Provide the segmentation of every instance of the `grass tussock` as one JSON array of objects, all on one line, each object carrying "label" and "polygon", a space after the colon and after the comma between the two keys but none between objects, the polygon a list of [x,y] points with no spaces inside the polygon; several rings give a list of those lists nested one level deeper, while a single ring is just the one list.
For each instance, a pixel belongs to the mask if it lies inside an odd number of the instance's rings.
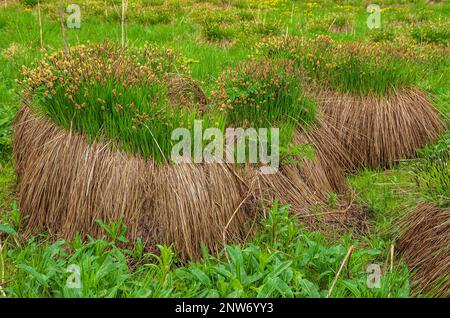
[{"label": "grass tussock", "polygon": [[53,237],[72,238],[78,232],[83,238],[87,235],[101,236],[100,228],[95,223],[99,218],[107,222],[123,219],[129,229],[130,240],[135,240],[138,236],[145,242],[148,249],[154,248],[156,244],[172,244],[182,258],[194,258],[201,254],[201,241],[212,251],[216,251],[223,246],[223,234],[225,230],[227,241],[239,241],[249,234],[248,224],[256,217],[242,204],[248,190],[227,165],[157,165],[153,162],[115,150],[103,143],[88,144],[85,137],[78,133],[65,131],[45,119],[37,117],[24,107],[16,120],[14,140],[14,150],[19,182],[18,197],[20,208],[26,220],[24,226],[26,235],[47,231]]},{"label": "grass tussock", "polygon": [[[7,1],[0,5],[0,114],[0,297],[366,297],[413,297],[425,288],[421,295],[430,296],[447,284],[450,276],[415,285],[415,292],[410,293],[410,272],[399,256],[389,255],[397,228],[392,226],[398,216],[426,199],[436,205],[414,221],[417,240],[406,247],[416,264],[417,274],[430,258],[428,243],[440,245],[429,226],[445,240],[445,221],[431,225],[428,218],[438,219],[436,209],[445,210],[449,205],[448,136],[418,152],[418,158],[380,169],[365,168],[350,179],[355,195],[350,192],[342,172],[355,170],[361,163],[338,137],[345,133],[304,96],[333,91],[329,96],[347,95],[372,100],[387,99],[415,86],[435,97],[434,106],[449,118],[449,50],[449,1],[381,0],[381,29],[367,28],[369,1],[339,0],[305,2],[281,0],[154,0],[128,1],[124,18],[124,42],[131,47],[76,59],[77,68],[61,54],[47,55],[62,49],[58,1],[33,0]],[[192,119],[207,117],[217,127],[275,124],[282,128],[281,167],[276,176],[260,176],[254,166],[170,166],[164,161],[170,146],[166,132],[180,124],[187,129]],[[121,1],[77,0],[82,16],[80,29],[66,29],[66,41],[72,57],[82,50],[75,45],[101,43],[105,38],[120,43]],[[398,132],[393,123],[403,129],[398,144],[409,143],[404,126],[416,126],[419,135],[425,130],[410,118],[420,118],[422,111],[410,106],[407,112],[383,110],[377,115],[349,117],[365,123],[351,125],[364,133],[384,124],[383,134],[357,139],[373,149],[374,142],[388,147]],[[12,121],[20,104],[20,86],[15,81],[23,64],[33,70],[33,60],[43,58],[50,63],[42,68],[42,79],[56,73],[72,87],[56,80],[46,81],[34,91],[31,109],[19,112],[14,150],[19,178],[18,205],[11,147]],[[380,264],[380,289],[367,286],[368,264]],[[68,288],[68,269],[79,265],[82,288]],[[425,269],[426,274],[445,267],[443,256]],[[130,86],[123,75],[149,74]],[[93,66],[111,85],[98,81],[90,72]],[[64,0],[63,21],[74,17]],[[146,42],[175,51],[150,48],[136,49]],[[370,119],[383,114],[388,117],[371,126]],[[258,52],[251,51],[257,42],[269,44]],[[74,88],[76,105],[64,94]],[[101,55],[108,66],[93,62]],[[370,225],[362,237],[352,235]],[[130,108],[132,99],[146,98]],[[196,262],[182,262],[194,254]],[[56,70],[52,58],[64,67]],[[223,245],[246,240],[245,244]],[[355,246],[346,262],[343,258]],[[254,210],[265,214],[261,220]],[[202,250],[199,241],[207,242]]]},{"label": "grass tussock", "polygon": [[258,60],[251,60],[240,64],[237,68],[226,70],[220,77],[218,82],[217,101],[219,108],[227,113],[228,124],[246,127],[276,126],[291,122],[301,125],[311,123],[315,114],[315,103],[307,97],[299,82],[292,74],[290,62],[279,63],[263,58]]},{"label": "grass tussock", "polygon": [[422,195],[428,200],[434,202],[438,205],[443,206],[450,206],[450,168],[449,164],[450,158],[450,131],[447,130],[444,134],[440,135],[437,143],[433,145],[428,145],[418,151],[419,158],[414,164],[413,169],[415,182]]},{"label": "grass tussock", "polygon": [[312,39],[293,36],[268,38],[256,44],[253,54],[266,56],[276,59],[286,59],[293,62],[295,67],[305,80],[316,87],[329,89],[351,94],[362,95],[372,94],[379,95],[385,95],[400,88],[413,84],[417,77],[417,71],[407,65],[407,59],[413,56],[411,52],[394,47],[386,43],[344,42],[335,41],[330,36],[320,35]]},{"label": "grass tussock", "polygon": [[298,130],[294,136],[293,145],[310,144],[315,150],[314,157],[312,160],[307,158],[296,158],[301,163],[296,166],[299,173],[306,181],[310,187],[323,194],[334,192],[343,194],[347,193],[349,189],[345,176],[345,172],[353,169],[354,167],[350,157],[343,146],[339,141],[335,139],[336,129],[323,119],[321,114],[314,124],[308,130]]},{"label": "grass tussock", "polygon": [[412,280],[415,281],[414,287],[416,292],[423,296],[440,297],[450,297],[450,252],[449,248],[450,244],[450,208],[441,208],[429,203],[425,203],[418,207],[408,215],[399,223],[402,230],[397,240],[398,251],[403,257],[403,259],[413,272]]},{"label": "grass tussock", "polygon": [[[333,193],[347,194],[348,190],[343,172],[351,162],[340,145],[332,142],[332,127],[315,119],[316,105],[297,84],[296,73],[292,71],[292,63],[267,59],[251,60],[223,73],[218,82],[217,90],[211,94],[211,105],[198,82],[175,72],[181,67],[174,52],[147,48],[140,50],[121,50],[106,42],[99,45],[80,46],[67,52],[48,56],[36,67],[24,70],[25,79],[21,82],[30,101],[18,114],[14,139],[16,169],[19,179],[19,200],[21,209],[29,218],[25,225],[27,234],[45,230],[56,237],[72,238],[76,233],[99,236],[101,232],[95,221],[101,219],[107,222],[125,218],[132,241],[139,237],[151,248],[159,244],[172,244],[182,258],[194,258],[199,255],[202,241],[212,251],[218,251],[226,241],[241,241],[252,233],[257,216],[256,209],[266,209],[277,198],[293,207],[293,212],[304,218],[306,223],[315,228],[320,224],[347,224],[348,208],[344,200],[334,200],[329,206],[329,196]],[[281,144],[292,161],[273,176],[261,175],[255,166],[242,167],[223,164],[185,165],[158,164],[171,148],[168,131],[180,127],[192,128],[191,121],[196,118],[209,119],[220,127],[281,127]],[[300,152],[291,149],[306,144],[317,150],[316,158],[304,158]]]},{"label": "grass tussock", "polygon": [[336,129],[336,137],[344,146],[356,166],[385,167],[397,162],[401,159],[413,157],[416,153],[416,149],[436,140],[439,132],[443,131],[444,127],[440,120],[437,112],[424,93],[416,89],[400,90],[386,97],[372,96],[358,97],[347,94],[329,92],[321,94],[319,103],[321,109],[329,121]]},{"label": "grass tussock", "polygon": [[98,45],[82,45],[65,52],[48,55],[34,68],[25,68],[23,72],[24,78],[21,83],[25,90],[31,97],[31,107],[37,112],[48,116],[52,121],[66,129],[78,131],[88,137],[91,141],[106,138],[122,150],[161,162],[169,156],[173,145],[168,132],[180,127],[192,128],[194,119],[204,119],[204,125],[208,126],[208,118],[203,118],[198,107],[205,104],[205,96],[195,83],[186,76],[177,75],[185,70],[183,64],[173,51],[146,47],[139,49],[128,49],[124,51],[111,43],[106,42]]},{"label": "grass tussock", "polygon": [[[197,258],[201,253],[201,242],[213,253],[221,250],[224,242],[240,242],[251,236],[259,217],[257,212],[269,209],[275,199],[280,198],[280,202],[291,205],[293,213],[313,229],[331,226],[340,229],[361,224],[361,214],[355,215],[353,207],[344,199],[329,201],[328,191],[346,191],[345,178],[340,174],[339,154],[333,144],[327,143],[317,147],[317,162],[298,157],[301,165],[284,165],[276,175],[263,175],[253,167],[240,167],[221,164],[187,165],[159,165],[154,162],[116,150],[106,143],[94,142],[90,144],[82,134],[67,131],[56,126],[47,119],[36,116],[29,108],[25,107],[19,113],[15,124],[14,151],[19,184],[18,197],[20,208],[25,216],[24,231],[27,235],[45,231],[55,238],[61,237],[72,238],[78,233],[83,237],[90,235],[97,237],[102,236],[102,231],[95,222],[100,219],[108,222],[123,219],[129,229],[130,240],[141,238],[147,249],[153,250],[157,244],[172,244],[182,258]],[[322,136],[318,127],[301,137],[315,145],[328,136]]]},{"label": "grass tussock", "polygon": [[36,67],[24,69],[21,83],[26,96],[30,96],[30,106],[36,113],[45,115],[58,125],[68,130],[73,130],[84,134],[90,142],[106,140],[119,149],[158,162],[167,162],[174,144],[168,132],[180,127],[193,129],[194,120],[202,120],[204,129],[211,127],[218,128],[224,132],[226,127],[281,127],[282,145],[288,145],[292,140],[295,127],[306,127],[314,121],[316,105],[305,93],[291,70],[291,63],[276,62],[268,59],[252,60],[242,63],[238,67],[223,72],[217,83],[217,89],[212,92],[210,101],[198,82],[190,77],[181,57],[169,50],[150,48],[121,50],[109,42],[97,45],[78,46],[66,52],[47,55]]},{"label": "grass tussock", "polygon": [[[101,235],[95,220],[113,221],[122,218],[126,220],[132,241],[140,237],[151,248],[159,244],[172,244],[184,259],[199,256],[201,241],[212,251],[219,251],[225,241],[242,241],[250,235],[257,217],[256,210],[267,210],[275,199],[290,206],[304,223],[315,229],[323,227],[348,228],[364,231],[367,225],[364,212],[353,205],[344,173],[364,165],[383,166],[412,155],[417,148],[432,140],[442,127],[434,110],[422,93],[410,90],[381,97],[375,93],[362,97],[341,93],[324,93],[319,100],[324,116],[316,116],[316,104],[298,82],[299,78],[316,78],[318,84],[331,69],[323,69],[320,61],[309,63],[315,56],[302,51],[282,51],[291,54],[291,60],[262,58],[248,61],[222,73],[217,82],[217,89],[208,97],[199,84],[188,76],[177,73],[184,68],[173,52],[148,48],[122,51],[108,44],[81,46],[67,52],[45,57],[38,67],[24,70],[25,79],[22,83],[31,97],[31,106],[23,108],[18,118],[14,143],[18,175],[20,182],[19,199],[21,208],[30,218],[26,225],[28,233],[45,230],[56,236],[72,237],[77,233],[84,235]],[[281,127],[281,145],[289,159],[275,175],[263,175],[253,166],[241,167],[221,164],[209,165],[157,165],[171,149],[168,131],[176,127],[191,127],[195,118],[207,119],[219,127]],[[367,52],[355,46],[346,61],[361,63]],[[316,150],[312,158],[305,157],[296,147],[307,144]],[[330,39],[318,38],[313,43],[324,50],[334,45]],[[58,128],[40,114],[66,129]],[[366,91],[381,92],[378,88],[372,87]],[[356,86],[365,89],[362,82],[355,82]],[[359,76],[360,69],[352,75]]]},{"label": "grass tussock", "polygon": [[256,60],[251,59],[244,63],[240,63],[236,68],[225,70],[218,79],[217,90],[213,91],[214,103],[219,112],[226,114],[226,122],[229,127],[260,128],[275,127],[280,128],[280,145],[287,146],[293,141],[294,131],[298,128],[306,129],[314,122],[316,113],[316,103],[307,95],[305,90],[291,70],[293,66],[288,62],[279,62],[263,58]]}]

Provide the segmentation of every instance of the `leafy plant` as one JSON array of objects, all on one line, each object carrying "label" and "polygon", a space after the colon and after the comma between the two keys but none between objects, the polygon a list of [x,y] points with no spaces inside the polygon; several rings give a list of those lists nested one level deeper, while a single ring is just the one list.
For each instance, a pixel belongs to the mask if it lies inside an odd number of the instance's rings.
[{"label": "leafy plant", "polygon": [[123,219],[120,219],[120,220],[116,222],[112,222],[108,225],[106,224],[101,220],[97,220],[97,224],[107,233],[112,242],[118,242],[127,243],[129,242],[125,235],[127,228],[125,224],[123,223]]},{"label": "leafy plant", "polygon": [[210,41],[216,41],[227,40],[231,39],[233,35],[233,31],[227,26],[224,24],[219,23],[215,21],[210,21],[208,20],[203,23],[202,30],[202,32],[205,38]]},{"label": "leafy plant", "polygon": [[433,43],[444,45],[448,45],[450,40],[450,36],[449,25],[445,23],[438,23],[434,22],[418,26],[413,28],[411,32],[412,35],[415,40],[420,43],[424,42]]},{"label": "leafy plant", "polygon": [[302,144],[300,145],[291,145],[286,147],[281,145],[280,149],[280,153],[281,159],[282,164],[293,164],[300,165],[299,157],[311,160],[316,160],[315,153],[316,149],[310,144]]},{"label": "leafy plant", "polygon": [[14,111],[12,107],[7,107],[0,104],[0,113],[3,115],[0,119],[0,159],[5,159],[10,152],[11,148],[11,127],[14,115]]},{"label": "leafy plant", "polygon": [[[20,3],[25,6],[29,7],[33,7],[37,5],[38,4],[38,0],[20,0]],[[43,2],[42,0],[41,2]]]},{"label": "leafy plant", "polygon": [[259,60],[252,60],[241,64],[235,69],[230,69],[223,72],[218,81],[218,90],[214,94],[217,108],[226,114],[226,121],[228,126],[247,127],[280,127],[281,145],[286,146],[290,143],[295,127],[306,127],[313,122],[316,108],[315,102],[308,97],[302,89],[295,77],[290,71],[290,65],[279,63],[264,58]]},{"label": "leafy plant", "polygon": [[[332,297],[403,297],[409,294],[408,273],[404,265],[398,264],[391,273],[381,273],[379,288],[368,288],[366,264],[382,263],[386,244],[382,242],[375,246],[368,246],[362,242],[357,242],[344,237],[341,243],[329,244],[321,233],[308,231],[301,227],[294,216],[290,216],[288,206],[280,207],[276,201],[274,207],[263,221],[260,233],[246,246],[226,245],[223,253],[218,257],[210,255],[205,249],[202,260],[194,263],[180,264],[171,248],[166,246],[158,246],[159,254],[136,254],[131,250],[118,247],[115,240],[91,239],[84,244],[78,236],[71,242],[39,243],[33,238],[21,248],[10,247],[6,256],[15,265],[14,277],[5,289],[9,296],[18,297],[291,297],[325,297],[349,246],[353,244],[357,247],[345,272],[339,277],[332,293]],[[80,288],[75,288],[67,283],[74,273],[79,275]],[[118,223],[106,226],[115,238],[121,231]],[[79,268],[79,273],[70,269]]]},{"label": "leafy plant", "polygon": [[416,69],[406,66],[406,59],[414,54],[384,43],[346,42],[338,42],[327,36],[320,35],[311,40],[299,37],[287,37],[262,42],[256,46],[257,55],[266,55],[276,59],[287,59],[293,61],[300,74],[312,84],[323,86],[343,92],[363,95],[370,94],[385,95],[396,89],[410,85],[415,81],[417,74]]},{"label": "leafy plant", "polygon": [[393,30],[386,28],[380,28],[382,29],[377,29],[371,30],[368,34],[369,38],[374,42],[386,42],[393,41],[395,37],[395,34]]},{"label": "leafy plant", "polygon": [[442,134],[436,144],[427,146],[420,150],[419,151],[420,158],[414,166],[414,171],[415,179],[421,191],[427,198],[437,202],[440,205],[450,205],[450,168],[449,164],[450,160],[450,132],[446,132],[445,134]]},{"label": "leafy plant", "polygon": [[68,54],[61,52],[45,58],[36,67],[24,70],[24,78],[21,82],[25,92],[31,92],[33,100],[32,107],[39,113],[43,113],[59,125],[67,129],[73,129],[83,133],[91,140],[100,139],[105,137],[112,141],[114,145],[126,151],[141,155],[146,158],[152,158],[158,162],[165,161],[170,155],[172,147],[171,135],[166,133],[180,127],[191,128],[195,119],[204,119],[204,127],[211,121],[216,126],[217,120],[208,121],[209,117],[201,115],[194,103],[185,106],[171,103],[169,95],[177,93],[169,90],[169,82],[173,75],[184,69],[177,56],[170,50],[163,50],[147,47],[140,49],[123,51],[113,44],[106,42],[100,45],[81,46],[71,49]]}]

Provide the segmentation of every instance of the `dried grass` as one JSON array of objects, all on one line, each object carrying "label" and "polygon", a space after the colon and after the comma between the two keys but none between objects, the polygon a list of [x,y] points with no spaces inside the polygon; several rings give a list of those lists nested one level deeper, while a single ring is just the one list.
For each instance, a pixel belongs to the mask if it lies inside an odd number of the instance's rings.
[{"label": "dried grass", "polygon": [[[319,114],[315,123],[305,131],[297,130],[292,141],[294,145],[309,143],[316,149],[315,160],[299,157],[295,158],[299,163],[282,165],[277,174],[267,175],[260,174],[254,169],[247,169],[243,179],[256,180],[252,192],[259,195],[264,210],[269,209],[276,198],[281,204],[290,206],[290,212],[297,215],[306,226],[313,229],[330,230],[347,230],[351,228],[357,233],[367,233],[367,214],[353,203],[354,196],[346,180],[345,171],[354,168],[348,155],[344,152],[341,144],[333,137],[336,133],[335,129],[320,118],[324,117]],[[328,196],[332,193],[340,195],[335,202],[330,202]]]},{"label": "dried grass", "polygon": [[319,97],[319,105],[329,123],[336,128],[336,138],[342,143],[356,167],[368,166],[373,167],[387,167],[403,158],[409,158],[415,155],[416,149],[436,140],[438,133],[444,129],[437,112],[424,93],[416,89],[405,89],[384,97],[372,96],[359,97],[347,94],[332,92],[321,93]]},{"label": "dried grass", "polygon": [[104,234],[95,221],[101,219],[106,223],[122,218],[128,228],[128,236],[132,242],[140,236],[148,250],[154,250],[156,244],[172,244],[182,259],[194,259],[201,255],[201,241],[211,252],[217,252],[223,248],[224,237],[227,242],[242,242],[252,234],[259,217],[258,211],[265,211],[276,197],[283,204],[289,204],[302,221],[313,228],[361,226],[362,214],[345,200],[340,200],[338,206],[331,208],[327,205],[327,191],[347,190],[340,165],[341,155],[332,140],[325,124],[318,126],[304,134],[299,134],[298,139],[309,141],[318,148],[317,161],[311,162],[301,159],[305,164],[299,167],[294,165],[282,166],[276,175],[262,175],[256,167],[241,167],[224,164],[166,165],[160,164],[121,152],[105,142],[88,143],[84,136],[58,127],[45,118],[35,115],[26,105],[17,113],[14,138],[14,154],[18,179],[18,196],[20,208],[26,219],[23,225],[25,236],[46,231],[54,238],[72,239],[76,233],[98,237]]},{"label": "dried grass", "polygon": [[316,159],[314,161],[302,158],[298,158],[300,164],[297,168],[298,172],[310,187],[323,195],[332,192],[343,194],[349,192],[349,187],[345,176],[345,172],[354,169],[352,162],[344,147],[335,137],[337,133],[336,129],[322,119],[324,115],[318,114],[316,122],[312,127],[304,131],[297,131],[294,137],[293,144],[301,144],[310,143],[316,150],[315,155]]},{"label": "dried grass", "polygon": [[201,87],[197,82],[190,78],[181,76],[176,74],[172,74],[168,80],[168,87],[169,95],[168,95],[170,103],[174,105],[180,105],[182,106],[196,104],[199,106],[200,110],[206,110],[208,105],[208,101],[206,95]]},{"label": "dried grass", "polygon": [[[157,244],[173,244],[182,258],[195,258],[201,251],[200,242],[204,242],[210,250],[215,251],[222,247],[222,231],[248,191],[246,185],[239,180],[227,165],[183,165],[163,166],[113,149],[108,144],[94,143],[89,145],[82,135],[60,129],[45,119],[36,117],[28,108],[21,108],[15,124],[14,151],[19,184],[19,202],[22,213],[28,217],[24,230],[25,235],[47,231],[53,236],[70,239],[76,234],[98,236],[102,235],[101,229],[96,223],[97,218],[107,222],[124,218],[131,241],[140,236],[150,249]],[[247,206],[234,216],[227,230],[227,237],[231,242],[240,240],[248,234],[249,228],[245,223],[251,223],[255,216]]]},{"label": "dried grass", "polygon": [[367,224],[367,214],[353,203],[353,194],[347,192],[345,197],[340,198],[331,206],[325,192],[313,190],[298,172],[297,168],[292,166],[283,166],[277,174],[269,175],[259,175],[256,184],[260,187],[252,191],[260,196],[264,212],[270,207],[276,198],[281,205],[290,205],[290,213],[298,216],[300,222],[310,229],[341,233],[344,231],[351,230],[357,234],[362,234],[367,233],[368,229]]},{"label": "dried grass", "polygon": [[450,297],[450,208],[441,208],[429,203],[425,203],[418,207],[399,222],[401,230],[397,240],[398,251],[401,255],[411,270],[414,271],[412,278],[417,283],[413,286],[419,294],[437,297]]}]

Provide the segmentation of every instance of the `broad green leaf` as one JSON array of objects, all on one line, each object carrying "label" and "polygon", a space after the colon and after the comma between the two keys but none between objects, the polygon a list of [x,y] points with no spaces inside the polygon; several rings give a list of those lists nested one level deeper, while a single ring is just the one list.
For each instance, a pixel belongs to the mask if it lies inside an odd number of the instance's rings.
[{"label": "broad green leaf", "polygon": [[275,286],[274,288],[273,284],[267,283],[263,285],[262,285],[257,295],[257,298],[268,298],[272,297],[274,290],[275,292]]},{"label": "broad green leaf", "polygon": [[268,283],[272,285],[282,296],[283,297],[287,298],[291,298],[294,296],[291,288],[282,280],[278,277],[277,277],[270,279]]},{"label": "broad green leaf", "polygon": [[33,268],[27,265],[23,264],[19,264],[18,266],[17,264],[17,268],[21,269],[27,272],[34,278],[42,285],[47,288],[49,287],[47,280],[48,279],[45,275],[38,272]]},{"label": "broad green leaf", "polygon": [[303,294],[308,297],[315,298],[320,298],[321,296],[318,287],[313,283],[307,279],[301,278],[300,277],[298,281],[302,289],[302,294]]},{"label": "broad green leaf", "polygon": [[348,290],[349,289],[352,295],[352,297],[361,297],[361,293],[356,283],[348,281],[341,281],[341,284],[345,286]]},{"label": "broad green leaf", "polygon": [[209,278],[204,272],[197,268],[191,268],[190,271],[200,282],[208,286],[211,284],[209,283],[211,283]]},{"label": "broad green leaf", "polygon": [[293,261],[284,261],[286,262],[281,262],[275,265],[272,271],[269,275],[272,279],[273,278],[280,276],[285,270],[291,266],[292,262]]},{"label": "broad green leaf", "polygon": [[0,232],[3,232],[9,235],[15,235],[17,233],[14,229],[9,226],[4,224],[0,224]]}]

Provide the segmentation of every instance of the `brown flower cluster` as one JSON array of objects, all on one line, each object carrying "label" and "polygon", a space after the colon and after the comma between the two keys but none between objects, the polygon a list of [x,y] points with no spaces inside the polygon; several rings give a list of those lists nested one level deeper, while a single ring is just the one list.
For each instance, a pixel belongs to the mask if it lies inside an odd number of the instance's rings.
[{"label": "brown flower cluster", "polygon": [[111,42],[107,42],[97,45],[92,44],[76,46],[67,52],[58,52],[50,55],[46,54],[43,59],[36,67],[23,69],[23,79],[21,83],[24,87],[33,91],[38,88],[43,89],[43,96],[55,95],[58,89],[63,91],[64,95],[70,100],[82,88],[86,99],[89,95],[89,87],[100,86],[111,86],[113,95],[116,96],[116,88],[119,84],[123,89],[142,84],[151,84],[158,80],[164,80],[169,72],[173,71],[177,58],[172,50],[159,50],[147,46],[142,49],[132,50],[122,50],[118,48]]}]

